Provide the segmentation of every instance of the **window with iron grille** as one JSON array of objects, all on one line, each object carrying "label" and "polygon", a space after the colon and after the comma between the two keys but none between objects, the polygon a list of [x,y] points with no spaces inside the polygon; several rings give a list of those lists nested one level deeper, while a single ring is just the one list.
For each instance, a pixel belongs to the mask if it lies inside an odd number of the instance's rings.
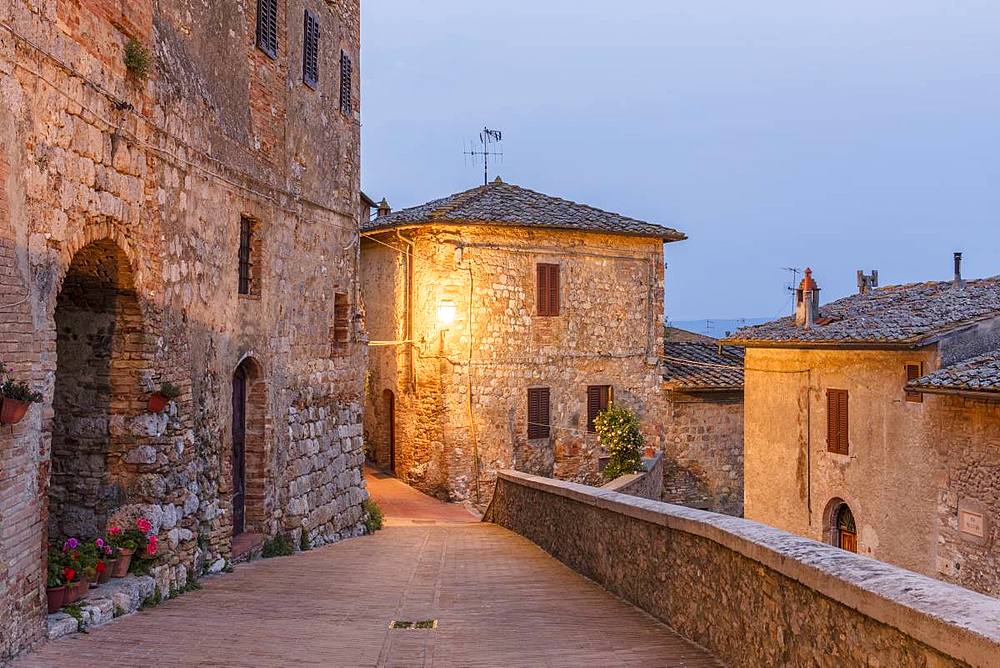
[{"label": "window with iron grille", "polygon": [[560,268],[558,264],[548,264],[538,263],[537,268],[537,279],[536,283],[537,301],[537,315],[542,316],[558,316],[560,309]]},{"label": "window with iron grille", "polygon": [[318,52],[320,32],[319,23],[316,16],[310,10],[305,10],[304,17],[303,44],[303,83],[315,89],[318,82]]},{"label": "window with iron grille", "polygon": [[[906,379],[908,383],[919,378],[923,375],[921,362],[916,364],[906,364]],[[905,393],[905,401],[918,403],[923,401],[923,394],[920,392],[916,392],[907,390]]]},{"label": "window with iron grille", "polygon": [[254,257],[254,225],[251,219],[242,216],[240,223],[240,232],[238,262],[238,293],[242,295],[251,295],[256,289],[253,279],[255,258]]},{"label": "window with iron grille", "polygon": [[351,98],[352,92],[352,62],[350,56],[342,50],[340,62],[340,108],[342,113],[350,115],[352,112],[352,102]]},{"label": "window with iron grille", "polygon": [[828,389],[827,396],[828,452],[845,455],[849,455],[849,428],[848,405],[848,390]]},{"label": "window with iron grille", "polygon": [[278,0],[258,0],[257,5],[256,38],[257,46],[273,59],[277,57],[278,35]]},{"label": "window with iron grille", "polygon": [[537,439],[548,438],[550,434],[550,389],[546,388],[528,388],[527,439]]},{"label": "window with iron grille", "polygon": [[337,293],[334,295],[334,320],[332,330],[332,336],[333,350],[336,352],[345,350],[350,339],[350,307],[347,293]]},{"label": "window with iron grille", "polygon": [[588,386],[587,391],[587,431],[591,433],[596,433],[594,421],[598,414],[607,408],[612,400],[612,387],[608,385],[601,385],[597,386]]}]

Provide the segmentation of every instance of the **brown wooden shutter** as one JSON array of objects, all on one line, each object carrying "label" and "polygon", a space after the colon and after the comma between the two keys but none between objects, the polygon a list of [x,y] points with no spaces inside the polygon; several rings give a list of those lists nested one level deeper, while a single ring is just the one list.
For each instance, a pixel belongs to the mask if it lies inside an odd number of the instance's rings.
[{"label": "brown wooden shutter", "polygon": [[527,435],[529,439],[548,438],[550,433],[550,405],[549,388],[528,388],[528,416]]},{"label": "brown wooden shutter", "polygon": [[848,392],[842,389],[838,394],[838,422],[840,453],[846,455],[849,453],[849,447],[848,436],[849,430],[848,407]]},{"label": "brown wooden shutter", "polygon": [[[916,364],[906,364],[906,377],[908,383],[919,378],[923,375],[922,370],[922,363]],[[905,391],[905,398],[907,402],[923,402],[923,394],[919,392]]]},{"label": "brown wooden shutter", "polygon": [[340,86],[340,106],[341,112],[348,115],[352,114],[352,86],[353,66],[350,56],[342,50],[340,62],[340,73],[341,77]]},{"label": "brown wooden shutter", "polygon": [[559,265],[538,263],[536,269],[537,315],[542,316],[555,316],[559,314],[560,303],[559,296],[560,287],[559,272]]},{"label": "brown wooden shutter", "polygon": [[587,430],[592,433],[596,432],[594,421],[598,414],[607,408],[610,402],[611,394],[611,386],[588,386],[587,391]]},{"label": "brown wooden shutter", "polygon": [[560,309],[560,302],[559,298],[560,286],[560,278],[559,265],[549,265],[549,282],[548,286],[549,292],[549,315],[554,316],[559,315]]},{"label": "brown wooden shutter", "polygon": [[828,451],[840,454],[848,454],[849,448],[848,436],[849,432],[848,397],[848,390],[827,389],[827,401]]},{"label": "brown wooden shutter", "polygon": [[253,225],[251,220],[245,217],[240,220],[240,236],[238,254],[238,293],[245,295],[251,294],[253,288],[252,281],[252,268],[253,264],[252,251],[252,245]]}]

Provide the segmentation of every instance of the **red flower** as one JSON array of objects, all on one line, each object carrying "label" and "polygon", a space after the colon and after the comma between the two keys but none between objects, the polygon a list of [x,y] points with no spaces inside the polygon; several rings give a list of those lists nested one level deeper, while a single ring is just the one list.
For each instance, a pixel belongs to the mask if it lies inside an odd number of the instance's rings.
[{"label": "red flower", "polygon": [[149,556],[155,555],[158,547],[157,536],[152,534],[148,539],[146,547],[146,552]]},{"label": "red flower", "polygon": [[100,574],[105,572],[106,568],[105,562],[101,560],[100,559],[97,563],[96,568],[96,572]]},{"label": "red flower", "polygon": [[136,525],[142,533],[147,533],[151,530],[152,526],[148,519],[142,518],[138,518],[136,521]]},{"label": "red flower", "polygon": [[64,578],[67,583],[71,582],[75,576],[76,572],[72,568],[68,567],[64,567]]},{"label": "red flower", "polygon": [[118,536],[122,531],[121,527],[116,526],[112,526],[109,530],[110,535],[114,536]]}]

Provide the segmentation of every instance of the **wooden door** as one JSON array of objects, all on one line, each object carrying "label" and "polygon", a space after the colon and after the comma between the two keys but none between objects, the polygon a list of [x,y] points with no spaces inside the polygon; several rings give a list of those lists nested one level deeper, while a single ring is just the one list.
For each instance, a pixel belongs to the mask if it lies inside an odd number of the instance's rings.
[{"label": "wooden door", "polygon": [[840,548],[853,552],[857,552],[857,537],[856,532],[841,530],[839,534]]},{"label": "wooden door", "polygon": [[232,428],[232,439],[233,443],[232,460],[233,494],[232,498],[233,512],[233,536],[243,533],[245,526],[245,474],[246,414],[247,378],[245,370],[240,366],[233,375],[232,410],[233,423]]}]

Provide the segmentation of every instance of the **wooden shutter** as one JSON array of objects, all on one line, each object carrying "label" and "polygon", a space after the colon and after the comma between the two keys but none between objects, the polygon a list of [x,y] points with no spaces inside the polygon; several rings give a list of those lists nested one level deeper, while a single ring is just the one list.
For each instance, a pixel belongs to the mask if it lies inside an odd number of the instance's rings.
[{"label": "wooden shutter", "polygon": [[344,350],[349,342],[350,326],[350,311],[348,297],[347,293],[335,293],[334,300],[333,347],[335,352]]},{"label": "wooden shutter", "polygon": [[[908,383],[919,378],[923,375],[922,370],[922,363],[915,364],[906,364],[906,378]],[[923,394],[919,392],[905,391],[905,398],[907,402],[923,402]]]},{"label": "wooden shutter", "polygon": [[252,290],[251,277],[252,259],[251,255],[252,249],[252,221],[245,217],[240,220],[240,235],[238,257],[238,273],[239,277],[238,294],[250,295]]},{"label": "wooden shutter", "polygon": [[278,0],[257,0],[257,15],[256,30],[257,46],[272,58],[277,58],[277,46]]},{"label": "wooden shutter", "polygon": [[536,284],[537,298],[537,315],[542,316],[559,316],[560,302],[559,297],[560,287],[559,264],[545,264],[539,263],[537,267],[537,280]]},{"label": "wooden shutter", "polygon": [[352,92],[352,74],[353,68],[351,58],[342,50],[340,66],[341,71],[340,92],[340,108],[342,113],[350,115],[352,112],[352,104],[351,100]]},{"label": "wooden shutter", "polygon": [[318,83],[318,46],[320,33],[318,19],[307,9],[304,14],[303,45],[303,82],[314,89]]},{"label": "wooden shutter", "polygon": [[550,403],[549,388],[528,388],[528,416],[527,435],[529,439],[549,438],[550,432]]},{"label": "wooden shutter", "polygon": [[598,414],[607,408],[610,403],[611,397],[611,386],[588,386],[587,391],[587,430],[592,433],[596,432],[594,421]]},{"label": "wooden shutter", "polygon": [[848,440],[849,428],[848,399],[848,390],[827,389],[827,398],[828,451],[845,455],[849,454],[849,444]]}]

